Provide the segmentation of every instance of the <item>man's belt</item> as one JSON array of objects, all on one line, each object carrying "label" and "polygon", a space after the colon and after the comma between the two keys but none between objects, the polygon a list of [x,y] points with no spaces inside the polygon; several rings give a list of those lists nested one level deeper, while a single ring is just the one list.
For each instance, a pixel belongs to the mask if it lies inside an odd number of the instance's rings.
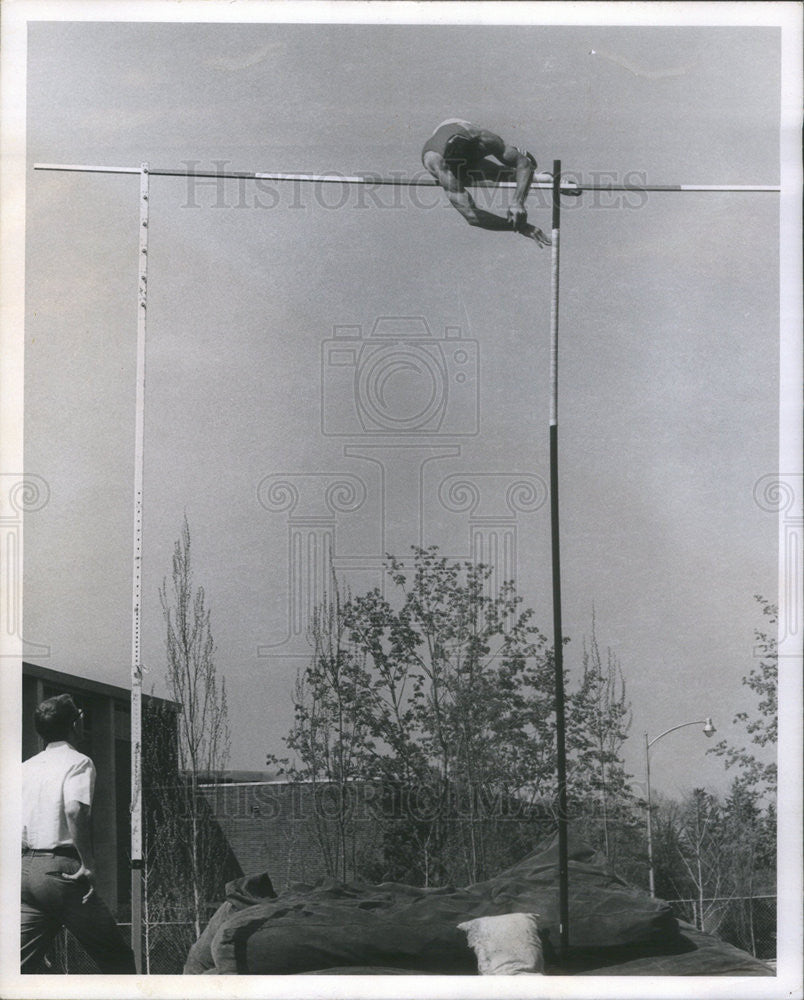
[{"label": "man's belt", "polygon": [[40,857],[52,857],[57,856],[71,858],[79,860],[79,856],[75,847],[71,845],[63,845],[48,849],[35,849],[24,847],[22,849],[22,854],[27,856]]}]

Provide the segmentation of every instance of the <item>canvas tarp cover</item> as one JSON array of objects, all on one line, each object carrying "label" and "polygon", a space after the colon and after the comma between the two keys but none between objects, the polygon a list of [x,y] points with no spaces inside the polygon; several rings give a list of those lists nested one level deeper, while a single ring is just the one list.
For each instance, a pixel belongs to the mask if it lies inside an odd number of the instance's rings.
[{"label": "canvas tarp cover", "polygon": [[[472,918],[514,912],[537,912],[548,957],[559,942],[557,845],[553,842],[494,878],[465,888],[449,887],[426,889],[395,883],[342,883],[326,878],[312,886],[295,884],[274,898],[259,897],[260,882],[240,879],[230,884],[227,899],[189,954],[184,973],[250,974],[258,975],[367,970],[374,972],[410,971],[428,974],[477,974],[476,960],[457,924]],[[668,904],[632,888],[611,872],[600,856],[585,845],[569,843],[569,898],[570,956],[557,974],[714,975],[768,975],[769,969],[749,955],[677,923]]]}]

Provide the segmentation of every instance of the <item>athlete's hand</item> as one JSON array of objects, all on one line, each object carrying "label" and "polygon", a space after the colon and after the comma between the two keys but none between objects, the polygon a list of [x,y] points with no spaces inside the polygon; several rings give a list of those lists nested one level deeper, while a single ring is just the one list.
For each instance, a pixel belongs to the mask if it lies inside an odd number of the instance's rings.
[{"label": "athlete's hand", "polygon": [[508,208],[507,215],[508,220],[515,232],[523,232],[527,222],[527,210],[522,206],[518,205],[514,205]]},{"label": "athlete's hand", "polygon": [[552,246],[551,239],[539,228],[528,224],[522,231],[522,234],[535,241],[541,247],[547,247]]},{"label": "athlete's hand", "polygon": [[92,896],[95,890],[94,881],[95,879],[94,872],[82,864],[80,868],[74,874],[63,873],[62,878],[67,881],[76,882],[83,879],[88,886],[88,890],[82,898],[82,903],[86,903],[88,899]]}]

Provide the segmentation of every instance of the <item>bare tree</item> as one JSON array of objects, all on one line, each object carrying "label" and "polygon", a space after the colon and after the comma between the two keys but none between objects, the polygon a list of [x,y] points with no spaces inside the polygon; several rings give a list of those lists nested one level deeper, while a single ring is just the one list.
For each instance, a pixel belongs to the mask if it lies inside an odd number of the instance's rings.
[{"label": "bare tree", "polygon": [[180,536],[174,547],[170,582],[164,581],[159,593],[166,627],[167,683],[170,696],[176,703],[178,779],[166,826],[173,824],[179,809],[181,842],[173,844],[174,852],[182,852],[186,869],[186,885],[183,892],[174,886],[178,897],[187,896],[186,907],[197,936],[205,926],[209,907],[219,894],[221,877],[227,848],[213,817],[209,802],[200,789],[202,783],[214,783],[228,760],[229,738],[225,681],[218,679],[215,663],[215,646],[203,587],[194,588],[191,561],[191,539],[189,526],[185,515]]},{"label": "bare tree", "polygon": [[578,687],[568,695],[568,789],[571,806],[576,814],[575,825],[595,847],[602,849],[611,862],[617,861],[623,847],[627,853],[632,847],[631,840],[636,817],[634,796],[622,760],[622,747],[630,729],[632,718],[623,672],[619,662],[610,648],[602,655],[598,641],[596,617],[593,609],[590,639],[583,642],[582,673]]},{"label": "bare tree", "polygon": [[701,930],[716,933],[725,910],[724,897],[728,892],[728,872],[730,861],[726,847],[722,806],[717,797],[701,788],[695,788],[680,801],[657,796],[655,828],[656,832],[655,853],[658,896],[669,899],[676,898],[692,903],[693,923]]}]

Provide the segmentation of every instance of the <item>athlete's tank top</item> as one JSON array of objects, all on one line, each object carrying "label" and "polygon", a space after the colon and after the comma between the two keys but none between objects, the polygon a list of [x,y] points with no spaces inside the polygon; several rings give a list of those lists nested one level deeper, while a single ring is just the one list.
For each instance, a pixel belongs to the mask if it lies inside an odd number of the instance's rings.
[{"label": "athlete's tank top", "polygon": [[428,151],[434,151],[448,160],[452,160],[466,164],[481,158],[478,153],[479,139],[468,130],[469,122],[452,118],[439,125],[427,141],[422,150],[422,159]]}]

